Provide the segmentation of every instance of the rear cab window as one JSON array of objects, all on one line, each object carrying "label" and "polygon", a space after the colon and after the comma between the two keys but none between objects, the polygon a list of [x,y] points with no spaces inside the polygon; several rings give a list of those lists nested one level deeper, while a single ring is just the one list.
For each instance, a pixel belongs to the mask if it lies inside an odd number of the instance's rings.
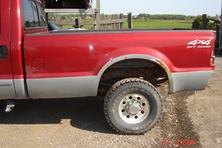
[{"label": "rear cab window", "polygon": [[22,0],[23,10],[23,27],[25,31],[28,30],[34,30],[32,31],[37,32],[46,31],[47,29],[47,23],[46,18],[41,1],[35,0]]}]

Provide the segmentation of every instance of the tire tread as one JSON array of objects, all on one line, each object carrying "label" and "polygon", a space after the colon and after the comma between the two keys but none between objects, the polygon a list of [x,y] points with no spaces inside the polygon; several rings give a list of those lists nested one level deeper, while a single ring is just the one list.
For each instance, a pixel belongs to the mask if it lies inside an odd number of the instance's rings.
[{"label": "tire tread", "polygon": [[[136,78],[128,78],[117,82],[117,83],[114,84],[108,92],[104,100],[104,111],[105,117],[107,121],[107,122],[113,130],[120,134],[129,135],[138,135],[143,134],[152,129],[159,121],[162,115],[162,108],[163,110],[162,103],[162,98],[160,94],[156,88],[150,83],[144,80]],[[109,102],[113,93],[120,87],[127,84],[131,84],[134,83],[142,83],[146,85],[148,87],[152,89],[153,89],[156,94],[160,99],[161,105],[161,113],[157,120],[157,122],[147,129],[145,126],[140,127],[139,132],[131,131],[127,130],[123,131],[121,131],[113,125],[113,124],[110,118],[109,117],[108,109],[109,107]]]}]

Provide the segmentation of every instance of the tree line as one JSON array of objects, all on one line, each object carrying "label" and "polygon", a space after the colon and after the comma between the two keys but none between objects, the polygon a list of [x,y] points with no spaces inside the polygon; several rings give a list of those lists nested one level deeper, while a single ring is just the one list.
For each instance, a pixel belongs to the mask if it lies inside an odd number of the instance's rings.
[{"label": "tree line", "polygon": [[[136,16],[134,16],[134,19],[145,20],[153,19],[156,20],[154,19],[159,20],[183,20],[188,21],[192,21],[198,16],[192,16],[182,15],[166,14],[156,14],[152,15],[152,14],[141,13]],[[211,18],[215,19],[220,17],[216,16],[212,16]]]}]

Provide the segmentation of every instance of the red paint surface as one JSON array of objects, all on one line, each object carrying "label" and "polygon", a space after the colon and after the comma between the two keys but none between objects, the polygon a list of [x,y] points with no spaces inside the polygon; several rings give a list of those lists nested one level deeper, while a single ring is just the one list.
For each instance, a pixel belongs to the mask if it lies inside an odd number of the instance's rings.
[{"label": "red paint surface", "polygon": [[0,58],[0,79],[12,79],[13,77],[12,72],[13,74],[12,69],[11,53],[10,50],[11,50],[10,43],[10,25],[9,27],[10,21],[10,2],[8,1],[0,1],[0,16],[1,14],[0,21],[0,46],[7,46],[8,50],[9,50],[8,54],[8,58]]},{"label": "red paint surface", "polygon": [[[40,28],[28,30],[23,30],[22,23],[22,17],[21,0],[13,0],[13,2],[9,1],[0,1],[1,12],[0,37],[0,45],[7,45],[9,49],[9,57],[6,59],[0,59],[0,79],[24,78],[24,67],[28,78],[44,78],[65,77],[88,76],[92,76],[97,75],[101,68],[110,60],[123,55],[132,54],[146,54],[162,60],[169,68],[173,72],[181,72],[213,70],[214,68],[210,62],[211,54],[214,44],[213,32],[192,32],[186,31],[170,32],[133,32],[111,33],[100,33],[68,34],[48,33],[46,28]],[[210,37],[212,40],[211,44],[212,48],[204,49],[187,49],[187,43],[195,39],[205,40],[209,39]],[[25,66],[23,64],[23,47],[24,49],[24,54]]]},{"label": "red paint surface", "polygon": [[25,55],[27,78],[48,78],[53,77],[84,76],[97,75],[101,68],[110,60],[123,55],[134,54],[143,54],[152,56],[161,60],[168,66],[171,72],[181,72],[198,71],[213,70],[210,60],[211,56],[212,48],[204,49],[187,49],[187,43],[193,40],[199,39],[202,40],[212,39],[211,45],[214,45],[213,33],[209,32],[186,32],[182,31],[174,32],[168,31],[170,32],[134,32],[106,33],[65,34],[60,33],[46,33],[35,35],[27,35],[24,39]]}]

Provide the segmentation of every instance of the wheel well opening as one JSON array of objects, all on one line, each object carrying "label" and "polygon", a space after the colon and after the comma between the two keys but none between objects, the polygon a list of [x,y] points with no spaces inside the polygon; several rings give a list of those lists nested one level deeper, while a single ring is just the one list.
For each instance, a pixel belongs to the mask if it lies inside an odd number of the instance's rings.
[{"label": "wheel well opening", "polygon": [[110,66],[103,74],[100,80],[98,92],[99,97],[100,96],[104,96],[109,89],[110,89],[112,85],[121,80],[127,78],[140,78],[145,80],[149,82],[155,86],[156,87],[161,86],[159,85],[168,81],[168,77],[167,73],[164,69],[163,67],[162,67],[158,64],[152,61],[140,59],[127,59],[129,60],[124,60],[116,63]]}]

